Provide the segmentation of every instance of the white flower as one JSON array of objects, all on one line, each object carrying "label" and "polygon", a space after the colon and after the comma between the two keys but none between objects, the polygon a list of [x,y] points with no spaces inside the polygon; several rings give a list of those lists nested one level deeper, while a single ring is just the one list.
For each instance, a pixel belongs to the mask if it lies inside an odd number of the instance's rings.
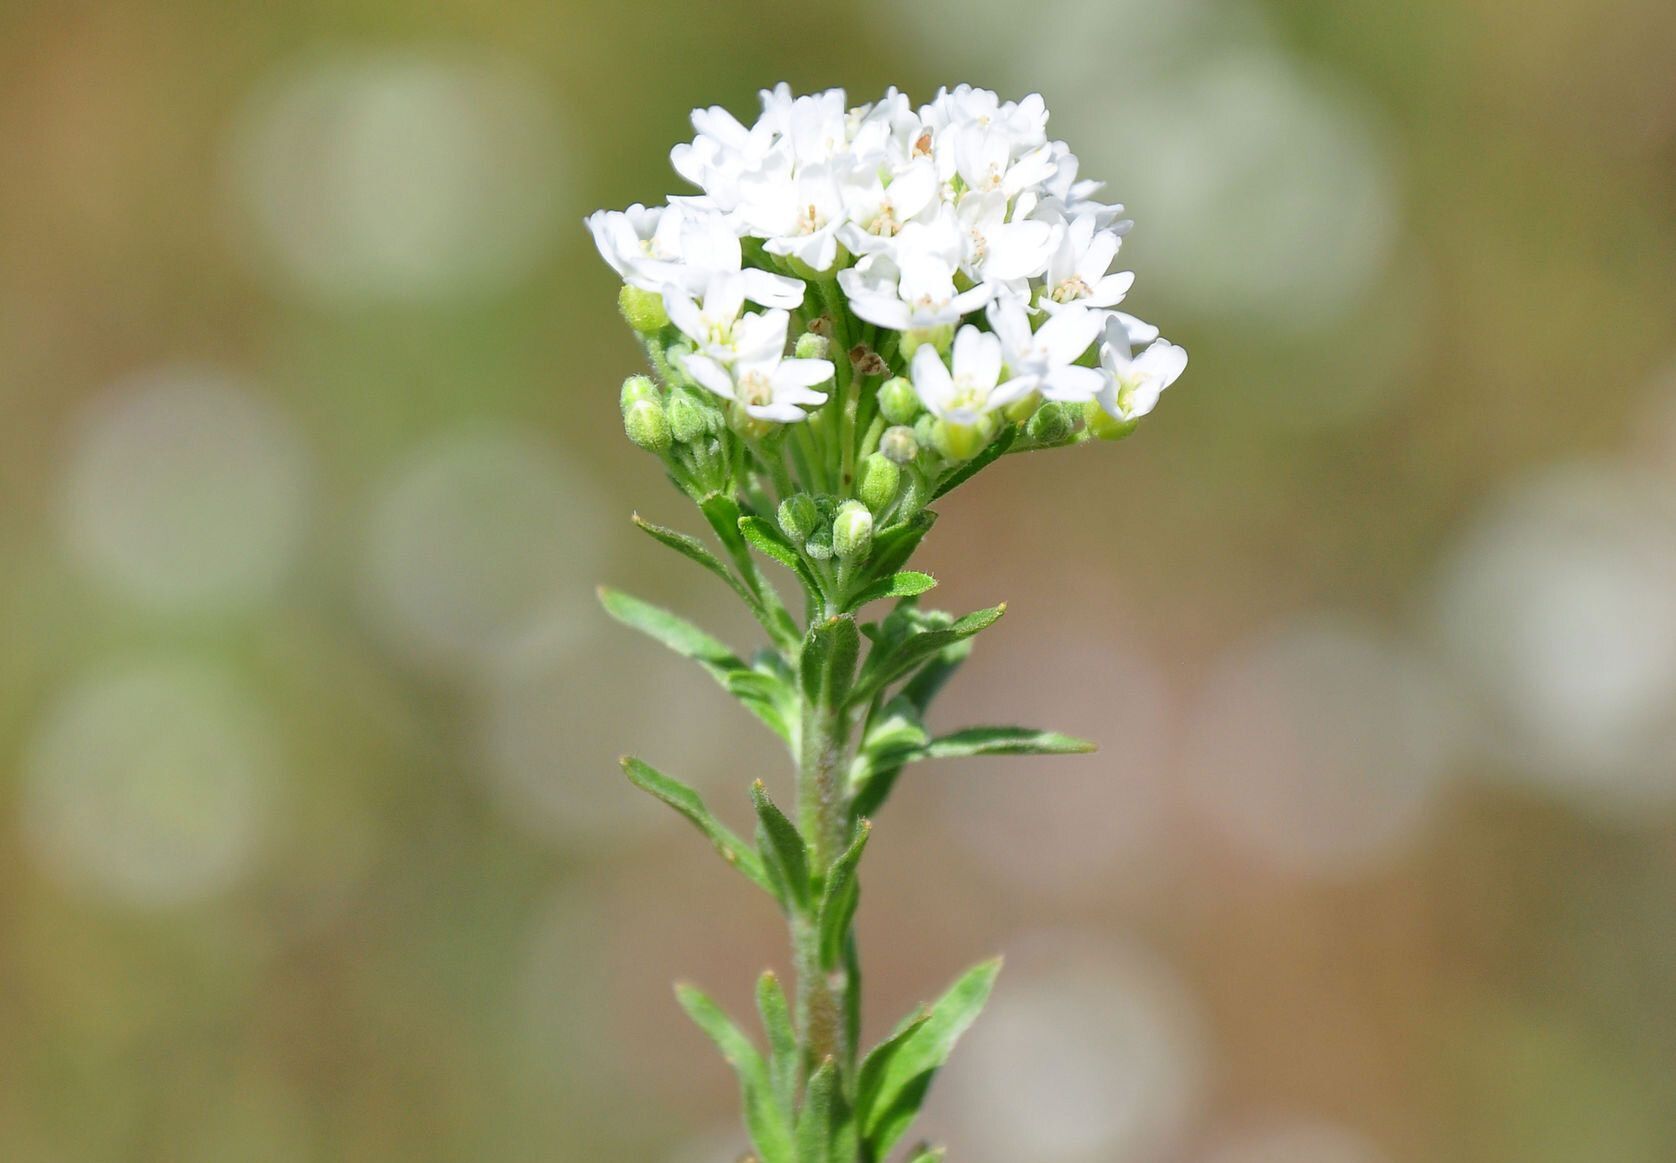
[{"label": "white flower", "polygon": [[[1009,221],[1006,199],[998,193],[986,194],[969,193],[961,202],[956,212],[963,241],[962,269],[973,279],[1000,284],[1015,284],[1043,274],[1057,245],[1058,228],[1041,221]],[[1020,286],[1016,290],[1022,294],[1028,289]]]},{"label": "white flower", "polygon": [[1030,319],[1022,303],[1008,298],[990,304],[988,318],[1001,347],[1008,375],[1025,384],[1024,393],[1034,389],[1051,400],[1086,401],[1094,398],[1107,378],[1100,369],[1075,365],[1101,334],[1102,320],[1097,314],[1081,308],[1067,308],[1046,319],[1038,330],[1032,331]]},{"label": "white flower", "polygon": [[915,353],[912,364],[913,384],[922,404],[935,417],[951,424],[974,425],[986,415],[1028,393],[1031,384],[1026,380],[1000,381],[1003,359],[1001,341],[996,337],[968,324],[955,337],[952,354],[952,372],[932,345],[922,345]]},{"label": "white flower", "polygon": [[1139,419],[1152,411],[1162,392],[1180,376],[1187,363],[1187,355],[1184,349],[1161,339],[1153,343],[1138,356],[1132,357],[1127,332],[1121,321],[1114,318],[1107,325],[1106,336],[1101,349],[1101,363],[1105,381],[1097,396],[1100,405],[1113,419],[1123,422]]},{"label": "white flower", "polygon": [[801,305],[807,288],[801,280],[767,271],[744,268],[741,244],[720,213],[683,204],[649,210],[637,204],[624,213],[599,211],[586,221],[602,254],[628,284],[658,293],[673,285],[690,295],[701,294],[717,275],[743,273],[745,298],[768,307],[796,308]]},{"label": "white flower", "polygon": [[837,229],[844,224],[844,207],[837,180],[830,166],[824,163],[793,170],[790,159],[781,155],[769,168],[744,176],[740,181],[741,202],[736,212],[747,233],[765,240],[764,249],[773,254],[795,258],[816,271],[827,271],[835,265],[838,251]]},{"label": "white flower", "polygon": [[[741,318],[745,297],[745,276],[741,273],[714,276],[704,292],[702,304],[673,284],[664,288],[664,306],[671,322],[696,345],[698,351],[718,363],[731,363],[744,351],[754,351],[761,346],[768,333],[753,328],[772,327],[776,318],[787,317],[783,310]],[[780,324],[779,345],[785,346],[785,325]]]},{"label": "white flower", "polygon": [[992,298],[994,287],[983,283],[960,292],[955,282],[956,262],[946,253],[927,247],[904,249],[896,260],[886,253],[871,254],[854,267],[839,273],[838,280],[852,310],[860,318],[881,327],[902,332],[925,330],[958,323],[964,316],[983,307]]},{"label": "white flower", "polygon": [[682,358],[682,367],[698,384],[719,396],[737,402],[746,413],[756,419],[784,423],[800,421],[806,417],[803,407],[824,404],[827,395],[812,388],[832,378],[835,369],[828,359],[784,359],[789,317],[785,311],[774,311],[742,318],[734,331],[730,362],[725,364],[709,354],[688,354]]},{"label": "white flower", "polygon": [[1095,216],[1085,214],[1074,218],[1065,229],[1046,267],[1040,305],[1051,312],[1063,304],[1078,303],[1090,307],[1111,307],[1122,301],[1134,282],[1133,272],[1107,273],[1120,245],[1120,237],[1113,231],[1096,229]]},{"label": "white flower", "polygon": [[861,167],[846,176],[839,185],[847,221],[840,229],[839,238],[850,251],[859,255],[888,248],[890,243],[908,224],[922,217],[938,198],[939,190],[935,171],[930,162],[924,159],[905,165],[892,175],[882,174],[877,167]]}]

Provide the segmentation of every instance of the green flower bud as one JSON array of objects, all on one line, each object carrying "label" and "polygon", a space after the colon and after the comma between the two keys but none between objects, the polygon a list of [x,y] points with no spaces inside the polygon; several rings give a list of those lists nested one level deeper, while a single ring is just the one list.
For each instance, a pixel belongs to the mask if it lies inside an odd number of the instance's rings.
[{"label": "green flower bud", "polygon": [[1024,396],[1010,403],[1005,407],[1004,412],[1006,419],[1015,424],[1022,424],[1030,418],[1042,401],[1042,397],[1038,391],[1033,390]]},{"label": "green flower bud", "polygon": [[690,445],[704,435],[710,425],[707,410],[687,393],[677,392],[672,395],[666,406],[669,427],[674,441]]},{"label": "green flower bud", "polygon": [[903,333],[899,348],[899,354],[904,359],[910,359],[918,348],[928,344],[933,347],[941,354],[946,354],[952,346],[955,330],[954,325],[948,324],[932,328],[913,330]]},{"label": "green flower bud", "polygon": [[821,515],[813,499],[808,494],[798,493],[785,499],[778,508],[777,517],[780,528],[792,541],[800,543],[806,541],[821,522]]},{"label": "green flower bud", "polygon": [[830,559],[833,555],[834,549],[833,530],[829,527],[824,526],[814,532],[805,543],[804,548],[807,555],[812,559],[818,561],[824,561]]},{"label": "green flower bud", "polygon": [[661,294],[625,284],[619,294],[619,309],[624,318],[634,330],[645,335],[655,334],[670,324]]},{"label": "green flower bud", "polygon": [[938,420],[933,427],[932,442],[937,451],[948,460],[957,462],[971,459],[987,445],[992,435],[992,426],[986,417],[973,424],[961,424]]},{"label": "green flower bud", "polygon": [[832,342],[825,336],[806,331],[798,337],[794,345],[794,357],[801,359],[825,359],[829,357]]},{"label": "green flower bud", "polygon": [[841,506],[833,523],[832,542],[834,552],[841,560],[852,560],[865,557],[871,547],[873,531],[873,518],[867,507],[859,501],[848,501]]},{"label": "green flower bud", "polygon": [[620,394],[620,407],[625,418],[630,409],[635,403],[649,400],[655,402],[660,401],[660,393],[652,380],[644,375],[632,375],[624,381]]},{"label": "green flower bud", "polygon": [[883,456],[899,465],[907,465],[918,456],[920,446],[913,429],[902,425],[895,425],[885,430],[880,439],[879,451]]},{"label": "green flower bud", "polygon": [[921,448],[933,447],[933,435],[937,422],[936,418],[927,412],[919,416],[913,423],[913,435]]},{"label": "green flower bud", "polygon": [[660,455],[668,451],[671,444],[671,428],[663,406],[655,399],[640,399],[630,405],[624,415],[624,427],[629,440],[639,447]]},{"label": "green flower bud", "polygon": [[907,519],[921,510],[931,499],[931,483],[926,474],[913,464],[903,467],[899,499],[896,514],[897,519]]},{"label": "green flower bud", "polygon": [[920,402],[911,382],[903,377],[896,377],[887,381],[879,387],[878,402],[880,411],[892,425],[911,425],[921,412]]},{"label": "green flower bud", "polygon": [[1096,402],[1089,402],[1085,407],[1085,415],[1089,430],[1097,437],[1103,440],[1112,441],[1120,440],[1134,431],[1139,426],[1139,420],[1122,421],[1113,417]]},{"label": "green flower bud", "polygon": [[1060,402],[1048,401],[1041,406],[1026,424],[1026,436],[1034,443],[1044,445],[1055,445],[1063,442],[1071,436],[1074,424],[1074,415],[1066,405]]},{"label": "green flower bud", "polygon": [[896,498],[901,478],[901,471],[897,463],[878,452],[861,459],[856,471],[856,495],[874,514],[881,512]]}]

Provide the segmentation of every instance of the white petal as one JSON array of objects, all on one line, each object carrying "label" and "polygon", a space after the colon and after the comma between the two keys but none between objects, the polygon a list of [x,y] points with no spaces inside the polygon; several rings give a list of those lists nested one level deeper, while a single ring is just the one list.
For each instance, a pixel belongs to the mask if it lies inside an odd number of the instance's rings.
[{"label": "white petal", "polygon": [[1079,358],[1098,338],[1102,329],[1102,319],[1094,313],[1081,308],[1068,307],[1049,318],[1035,334],[1035,344],[1046,351],[1052,364],[1069,364]]},{"label": "white petal", "polygon": [[912,378],[916,392],[926,408],[934,413],[939,413],[945,406],[952,395],[953,385],[951,374],[934,347],[926,343],[916,350],[911,366]]},{"label": "white petal", "polygon": [[1054,369],[1044,376],[1040,387],[1044,396],[1050,399],[1072,402],[1084,402],[1095,398],[1111,377],[1100,369],[1073,365]]},{"label": "white petal", "polygon": [[697,342],[704,342],[708,338],[702,312],[695,301],[678,287],[671,285],[664,288],[663,297],[666,313],[677,328],[684,334]]},{"label": "white petal", "polygon": [[746,298],[765,307],[792,309],[800,308],[806,295],[806,285],[802,280],[753,268],[743,272]]},{"label": "white petal", "polygon": [[734,386],[731,378],[723,367],[710,358],[701,355],[689,354],[682,359],[682,366],[689,376],[703,387],[720,396],[730,399],[734,398]]},{"label": "white petal", "polygon": [[782,387],[805,388],[826,382],[834,377],[834,364],[828,359],[790,359],[782,361],[772,374],[771,379],[777,394]]}]

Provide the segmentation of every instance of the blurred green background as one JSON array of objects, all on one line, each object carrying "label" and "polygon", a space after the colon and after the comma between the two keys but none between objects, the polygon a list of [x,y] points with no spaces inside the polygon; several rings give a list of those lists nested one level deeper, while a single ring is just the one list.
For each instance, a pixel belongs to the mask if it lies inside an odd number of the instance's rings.
[{"label": "blurred green background", "polygon": [[1141,275],[1129,305],[1193,352],[1189,373],[1130,442],[1007,462],[949,502],[924,555],[951,607],[1012,603],[946,701],[941,722],[1018,720],[1100,739],[1091,758],[971,761],[915,771],[877,830],[862,924],[871,1029],[882,1029],[981,953],[1009,952],[999,993],[937,1090],[927,1125],[962,1163],[1662,1163],[1676,1154],[1676,9],[1665,0],[1020,3],[880,0],[837,5],[320,1],[278,4],[0,3],[0,1075],[0,1159],[10,1163],[449,1160],[728,1163],[739,1151],[730,1079],[666,992],[680,974],[744,1009],[756,970],[785,962],[777,918],[694,837],[620,781],[613,757],[629,748],[699,784],[737,821],[751,777],[786,778],[767,737],[699,675],[603,620],[590,595],[601,579],[635,588],[747,641],[725,593],[632,534],[629,511],[692,527],[684,503],[620,437],[615,387],[638,361],[581,216],[679,189],[666,161],[695,103],[751,113],[759,86],[846,86],[857,102],[897,83],[918,100],[957,80],[1047,97],[1053,125],[1138,221],[1123,256]]}]

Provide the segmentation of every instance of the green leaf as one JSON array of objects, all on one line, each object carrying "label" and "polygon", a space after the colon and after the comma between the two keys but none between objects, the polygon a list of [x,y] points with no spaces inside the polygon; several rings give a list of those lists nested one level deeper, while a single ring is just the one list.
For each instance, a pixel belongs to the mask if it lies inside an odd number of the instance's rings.
[{"label": "green leaf", "polygon": [[1096,743],[1060,733],[1013,726],[970,727],[933,740],[923,751],[924,758],[938,758],[989,755],[1056,755],[1086,753],[1096,750]]},{"label": "green leaf", "polygon": [[635,512],[630,518],[636,526],[657,541],[693,561],[722,580],[757,614],[764,613],[758,596],[701,542],[687,534],[646,521]]},{"label": "green leaf", "polygon": [[755,595],[766,614],[765,622],[777,644],[783,648],[794,648],[800,637],[800,630],[786,609],[773,585],[765,578],[740,529],[741,509],[733,497],[718,493],[708,495],[699,502],[700,510],[724,547],[747,588]]},{"label": "green leaf", "polygon": [[894,524],[876,532],[873,541],[870,557],[872,574],[882,577],[898,570],[906,563],[936,521],[938,515],[928,510],[922,510],[907,520]]},{"label": "green leaf", "polygon": [[901,642],[882,650],[876,649],[869,657],[850,696],[851,701],[858,703],[871,699],[892,682],[914,669],[917,665],[948,647],[972,637],[994,623],[1005,613],[1005,603],[966,615],[945,628],[922,630],[908,634]]},{"label": "green leaf", "polygon": [[711,814],[698,793],[689,786],[658,771],[637,758],[624,756],[619,762],[631,782],[671,807],[691,822],[708,837],[724,859],[765,890],[773,893],[774,887],[757,854],[746,844]]},{"label": "green leaf", "polygon": [[935,501],[955,489],[1002,455],[1010,448],[1017,436],[1017,426],[1009,424],[1002,429],[988,446],[976,456],[963,464],[941,482],[934,491],[931,499]]},{"label": "green leaf", "polygon": [[873,582],[849,597],[844,604],[845,611],[853,611],[870,602],[880,599],[914,597],[927,592],[937,584],[935,578],[927,574],[913,571],[904,571],[891,574]]},{"label": "green leaf", "polygon": [[797,549],[788,542],[775,526],[761,518],[753,516],[742,516],[738,522],[739,531],[751,545],[766,556],[778,562],[796,574],[807,592],[813,595],[823,594],[821,585]]},{"label": "green leaf", "polygon": [[857,823],[852,843],[833,864],[827,875],[819,915],[819,947],[822,969],[831,970],[838,968],[859,900],[859,885],[857,869],[871,832],[871,823],[865,819]]},{"label": "green leaf", "polygon": [[765,971],[759,978],[757,989],[757,1006],[770,1049],[769,1066],[776,1093],[783,1108],[788,1111],[794,1108],[799,1061],[798,1049],[787,998],[777,976],[771,971]]},{"label": "green leaf", "polygon": [[827,1057],[811,1077],[805,1089],[802,1109],[799,1114],[796,1129],[796,1163],[835,1163],[833,1152],[836,1108],[841,1104],[837,1064],[833,1058]]},{"label": "green leaf", "polygon": [[912,703],[923,715],[942,688],[972,653],[973,643],[968,639],[946,646],[919,669],[902,689],[902,695]]},{"label": "green leaf", "polygon": [[771,670],[748,666],[723,643],[677,615],[615,589],[601,586],[598,592],[603,607],[616,620],[651,637],[677,653],[695,660],[727,691],[789,743],[792,737],[790,703],[791,693]]},{"label": "green leaf", "polygon": [[860,644],[860,635],[853,615],[844,614],[813,625],[804,642],[800,663],[802,690],[807,704],[816,707],[836,708],[844,704],[855,676]]},{"label": "green leaf", "polygon": [[852,791],[865,787],[875,773],[906,761],[908,757],[921,751],[931,739],[923,725],[919,711],[905,697],[897,696],[876,712],[866,726],[849,774],[849,783]]},{"label": "green leaf", "polygon": [[866,1055],[859,1072],[856,1087],[856,1116],[859,1123],[865,1124],[878,1101],[892,1063],[911,1039],[932,1017],[930,1007],[922,1007],[917,1012],[902,1021],[888,1038],[876,1046]]},{"label": "green leaf", "polygon": [[600,586],[598,593],[601,604],[612,617],[631,628],[638,630],[679,654],[696,660],[725,685],[728,671],[746,668],[744,663],[722,642],[675,614],[618,590]]},{"label": "green leaf", "polygon": [[692,1019],[715,1043],[738,1077],[741,1087],[746,1125],[754,1146],[764,1163],[801,1163],[794,1148],[790,1113],[779,1102],[767,1065],[753,1043],[711,999],[691,985],[681,984],[676,987],[677,999]]},{"label": "green leaf", "polygon": [[871,1088],[867,1089],[867,1065],[863,1066],[862,1090],[858,1090],[857,1113],[863,1137],[876,1157],[883,1157],[898,1140],[916,1116],[937,1071],[943,1066],[958,1039],[975,1019],[988,997],[1001,964],[998,959],[983,963],[966,972],[931,1008],[927,1017],[901,1037],[900,1044],[877,1069]]},{"label": "green leaf", "polygon": [[786,892],[785,904],[789,913],[807,913],[811,903],[810,871],[806,841],[796,827],[769,798],[762,781],[758,780],[751,787],[750,794],[759,819],[759,847],[763,860],[775,877],[784,884]]},{"label": "green leaf", "polygon": [[928,1144],[921,1143],[914,1148],[908,1159],[908,1163],[941,1163],[945,1159],[946,1151],[944,1147],[933,1147]]}]

